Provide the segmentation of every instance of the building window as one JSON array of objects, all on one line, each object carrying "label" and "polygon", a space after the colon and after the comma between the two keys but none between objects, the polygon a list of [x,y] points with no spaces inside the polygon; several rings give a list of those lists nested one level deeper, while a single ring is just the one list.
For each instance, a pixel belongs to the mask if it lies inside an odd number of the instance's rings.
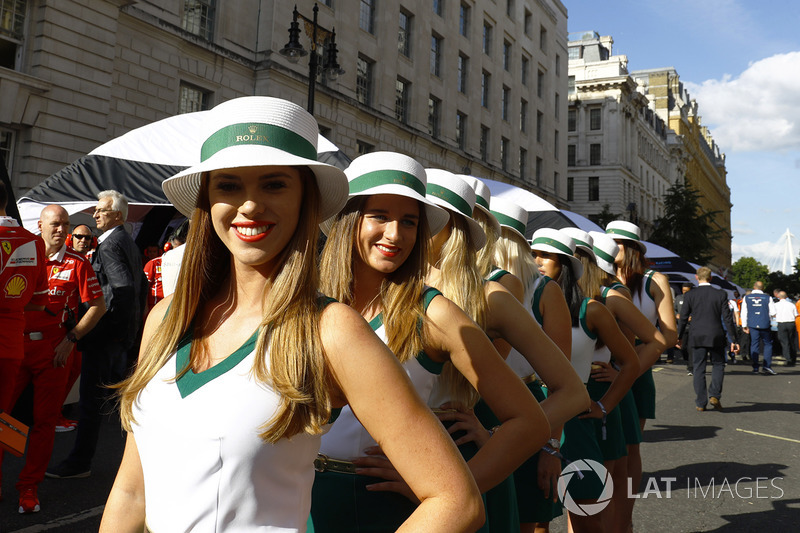
[{"label": "building window", "polygon": [[488,161],[489,145],[489,139],[490,129],[483,125],[481,125],[480,146],[480,156],[483,161]]},{"label": "building window", "polygon": [[525,8],[524,17],[524,22],[523,26],[525,35],[529,37],[531,36],[532,26],[532,13]]},{"label": "building window", "polygon": [[487,22],[484,22],[483,31],[483,38],[482,45],[484,54],[491,55],[491,48],[493,29],[491,25]]},{"label": "building window", "polygon": [[572,144],[568,144],[568,152],[567,165],[570,166],[576,166],[576,145]]},{"label": "building window", "polygon": [[524,180],[527,178],[528,154],[527,150],[523,148],[519,148],[519,174],[520,178]]},{"label": "building window", "polygon": [[357,60],[357,85],[356,89],[357,100],[361,103],[368,106],[372,105],[372,90],[373,62],[361,56],[359,56]]},{"label": "building window", "polygon": [[433,9],[434,13],[435,13],[441,17],[442,15],[443,17],[444,9],[444,0],[433,0]]},{"label": "building window", "polygon": [[597,143],[598,144],[590,144],[590,165],[601,165],[601,144]]},{"label": "building window", "polygon": [[456,115],[456,142],[458,147],[462,150],[464,150],[466,146],[467,120],[467,115],[459,111]]},{"label": "building window", "polygon": [[524,86],[528,84],[529,67],[529,59],[525,57],[522,57],[521,62],[521,82]]},{"label": "building window", "polygon": [[502,57],[503,67],[505,71],[510,71],[511,51],[511,43],[504,40],[503,47],[503,53]]},{"label": "building window", "polygon": [[514,1],[512,0],[506,0],[506,13],[508,17],[512,18],[514,13]]},{"label": "building window", "polygon": [[507,171],[507,164],[509,145],[509,141],[507,138],[501,137],[500,152],[500,157],[501,167],[503,171]]},{"label": "building window", "polygon": [[527,124],[528,118],[527,120],[528,110],[528,102],[523,99],[520,102],[520,131],[524,133],[527,132]]},{"label": "building window", "polygon": [[545,53],[547,52],[547,31],[545,27],[541,25],[540,30],[540,37],[539,41],[540,50]]},{"label": "building window", "polygon": [[398,49],[399,53],[406,57],[410,57],[411,49],[411,31],[412,15],[402,10],[401,9],[399,16],[399,28]]},{"label": "building window", "polygon": [[491,79],[491,74],[483,70],[481,80],[481,105],[485,108],[489,108],[490,85]]},{"label": "building window", "polygon": [[556,54],[555,59],[555,75],[556,77],[560,77],[561,66],[560,63],[560,55]]},{"label": "building window", "polygon": [[467,90],[468,76],[468,58],[460,53],[458,59],[457,69],[458,81],[458,91],[466,95]]},{"label": "building window", "polygon": [[575,77],[573,76],[569,76],[568,79],[568,95],[572,95],[576,93],[575,81]]},{"label": "building window", "polygon": [[541,111],[537,111],[536,135],[536,140],[540,143],[542,142],[544,122],[544,116]]},{"label": "building window", "polygon": [[501,112],[503,121],[508,121],[509,119],[510,94],[510,89],[503,85],[502,93]]},{"label": "building window", "polygon": [[181,83],[179,93],[178,114],[200,111],[209,109],[210,93],[197,87]]},{"label": "building window", "polygon": [[0,67],[15,69],[17,65],[18,48],[22,45],[24,37],[27,3],[23,0],[2,0],[0,3]]},{"label": "building window", "polygon": [[374,145],[361,140],[357,140],[357,155],[363,155],[374,151],[375,147]]},{"label": "building window", "polygon": [[568,109],[568,132],[572,132],[576,131],[576,127],[577,113],[575,109]]},{"label": "building window", "polygon": [[590,130],[601,130],[601,108],[594,108],[590,110]]},{"label": "building window", "polygon": [[545,75],[543,71],[539,70],[537,73],[537,95],[540,99],[541,98],[543,97],[544,89],[544,83]]},{"label": "building window", "polygon": [[575,60],[580,59],[581,55],[581,46],[570,46],[568,49],[568,59],[571,60]]},{"label": "building window", "polygon": [[535,164],[535,182],[537,186],[541,187],[541,183],[543,168],[543,162],[542,158],[538,157],[537,156]]},{"label": "building window", "polygon": [[567,180],[567,201],[574,201],[574,178],[572,177],[568,177]]},{"label": "building window", "polygon": [[555,195],[558,196],[560,191],[560,177],[558,172],[554,172],[554,176],[553,187]]},{"label": "building window", "polygon": [[559,131],[556,130],[554,133],[554,156],[555,160],[559,160],[559,146],[560,140],[559,135]]},{"label": "building window", "polygon": [[554,114],[554,115],[557,120],[560,116],[560,95],[557,93],[555,93],[554,104],[555,105]]},{"label": "building window", "polygon": [[0,155],[5,166],[7,174],[10,175],[12,170],[12,164],[14,140],[14,131],[0,128]]},{"label": "building window", "polygon": [[430,70],[432,74],[438,77],[440,76],[440,72],[442,44],[442,38],[434,34],[431,38],[431,61]]},{"label": "building window", "polygon": [[396,91],[395,114],[396,119],[401,122],[406,123],[408,122],[409,107],[410,83],[400,78],[396,79]]},{"label": "building window", "polygon": [[359,24],[361,29],[372,34],[374,33],[374,20],[375,0],[360,0]]},{"label": "building window", "polygon": [[[215,0],[184,0],[184,8],[182,20],[182,28],[188,32],[201,37],[207,40],[211,40],[213,36],[213,27],[215,7]],[[12,3],[6,0],[2,3],[5,4]],[[17,1],[13,3],[19,4],[24,2]]]},{"label": "building window", "polygon": [[441,112],[441,100],[431,95],[428,101],[428,132],[433,138],[438,138],[440,134]]},{"label": "building window", "polygon": [[471,8],[468,4],[460,3],[460,10],[459,31],[461,35],[465,37],[469,37],[469,28],[470,20]]},{"label": "building window", "polygon": [[599,191],[599,177],[595,176],[588,178],[588,201],[599,201],[600,196]]}]

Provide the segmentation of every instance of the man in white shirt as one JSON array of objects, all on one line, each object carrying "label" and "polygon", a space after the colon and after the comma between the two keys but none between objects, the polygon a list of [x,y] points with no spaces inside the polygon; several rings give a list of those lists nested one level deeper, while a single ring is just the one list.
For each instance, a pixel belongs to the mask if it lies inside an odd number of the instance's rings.
[{"label": "man in white shirt", "polygon": [[797,331],[795,325],[795,319],[798,315],[795,304],[788,299],[786,291],[780,291],[778,294],[779,301],[775,304],[776,318],[778,329],[777,334],[781,347],[783,356],[786,361],[786,366],[795,366],[798,348],[798,342]]}]

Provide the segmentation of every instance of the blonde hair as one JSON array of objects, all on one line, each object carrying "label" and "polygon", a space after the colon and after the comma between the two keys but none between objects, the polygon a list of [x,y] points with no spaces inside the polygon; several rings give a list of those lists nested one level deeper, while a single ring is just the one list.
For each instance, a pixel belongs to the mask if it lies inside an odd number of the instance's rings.
[{"label": "blonde hair", "polygon": [[[414,358],[422,351],[425,344],[424,325],[426,320],[422,301],[425,285],[424,280],[427,269],[428,244],[429,234],[425,209],[420,204],[417,237],[415,245],[409,256],[399,268],[382,279],[379,296],[388,346],[401,363]],[[353,288],[355,281],[353,277],[353,263],[357,248],[357,240],[367,196],[358,196],[351,199],[336,217],[331,228],[321,256],[320,267],[323,293],[349,305],[354,301]]]},{"label": "blonde hair", "polygon": [[473,211],[473,218],[477,221],[484,231],[486,235],[486,244],[476,253],[478,269],[481,275],[485,277],[490,274],[494,266],[500,266],[495,262],[497,254],[495,244],[500,237],[497,233],[494,226],[489,219],[489,215],[479,208],[475,207]]},{"label": "blonde hair", "polygon": [[[477,268],[476,251],[471,239],[467,223],[463,215],[450,215],[451,233],[441,250],[439,268],[441,272],[439,289],[443,295],[458,306],[485,331],[488,320],[488,306],[483,288],[484,280]],[[448,391],[450,399],[467,407],[473,407],[479,398],[477,392],[463,375],[448,361],[444,366],[440,379],[444,390]]]},{"label": "blonde hair", "polygon": [[[302,179],[304,191],[298,224],[292,237],[277,259],[279,269],[263,293],[263,314],[255,350],[255,360],[251,371],[257,380],[270,386],[280,397],[280,405],[275,415],[261,427],[260,438],[270,443],[302,433],[320,434],[330,418],[329,375],[326,366],[319,330],[320,305],[317,291],[318,277],[315,261],[318,233],[319,191],[310,170],[305,167],[296,167]],[[120,384],[120,414],[124,429],[129,432],[134,423],[133,406],[142,391],[171,357],[184,335],[192,329],[194,319],[205,304],[217,294],[230,274],[231,254],[214,230],[211,219],[208,195],[208,173],[202,177],[196,208],[192,216],[188,238],[175,293],[169,309],[144,351],[133,374]],[[176,380],[187,372],[202,353],[202,339],[196,338],[192,341],[190,361],[176,376]]]},{"label": "blonde hair", "polygon": [[526,290],[528,289],[539,276],[538,269],[530,250],[530,246],[527,241],[514,231],[506,227],[502,227],[500,240],[496,243],[494,256],[496,265],[511,273],[521,280]]}]

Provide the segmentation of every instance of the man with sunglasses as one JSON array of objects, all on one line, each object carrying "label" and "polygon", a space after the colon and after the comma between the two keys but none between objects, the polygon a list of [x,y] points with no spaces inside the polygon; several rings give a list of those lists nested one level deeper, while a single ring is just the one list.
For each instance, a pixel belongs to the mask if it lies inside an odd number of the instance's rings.
[{"label": "man with sunglasses", "polygon": [[90,252],[93,250],[93,242],[94,236],[90,228],[84,224],[78,224],[73,230],[71,237],[71,248],[77,253],[89,259],[91,258]]}]

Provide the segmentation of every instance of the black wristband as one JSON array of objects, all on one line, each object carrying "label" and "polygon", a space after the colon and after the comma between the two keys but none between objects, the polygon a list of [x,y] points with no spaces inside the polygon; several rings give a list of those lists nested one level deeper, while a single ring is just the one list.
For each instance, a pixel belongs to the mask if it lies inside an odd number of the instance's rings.
[{"label": "black wristband", "polygon": [[66,337],[69,341],[73,343],[77,343],[78,340],[74,333],[72,331],[68,331],[70,332],[67,332]]}]

